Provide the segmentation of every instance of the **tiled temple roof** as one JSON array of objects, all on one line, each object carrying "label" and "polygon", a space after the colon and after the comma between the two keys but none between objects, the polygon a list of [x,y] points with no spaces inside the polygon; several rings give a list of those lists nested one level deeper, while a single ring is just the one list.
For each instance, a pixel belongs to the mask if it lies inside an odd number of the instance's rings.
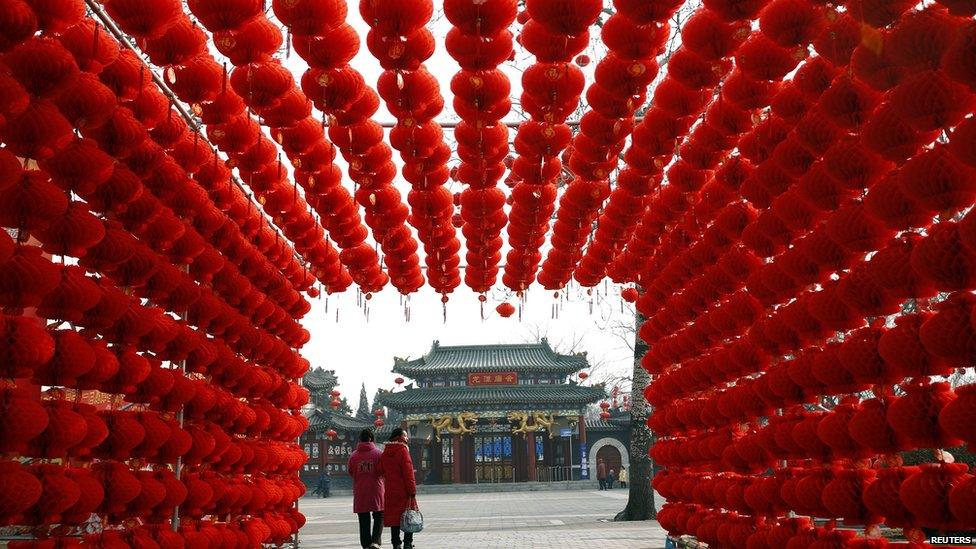
[{"label": "tiled temple roof", "polygon": [[436,340],[428,353],[422,357],[411,360],[396,358],[393,372],[413,377],[453,373],[498,371],[516,371],[520,373],[541,373],[567,375],[589,367],[585,354],[564,355],[553,351],[546,340],[542,339],[540,343],[481,345],[441,346]]},{"label": "tiled temple roof", "polygon": [[309,416],[309,430],[314,431],[322,429],[334,428],[338,430],[351,431],[358,431],[364,428],[373,427],[372,421],[365,421],[354,417],[319,409],[315,409]]},{"label": "tiled temple roof", "polygon": [[481,406],[506,405],[546,408],[576,407],[595,402],[606,396],[603,386],[584,386],[573,384],[557,384],[553,385],[474,386],[435,387],[431,388],[412,388],[382,395],[383,405],[400,410],[418,409],[448,406],[458,408],[476,408]]},{"label": "tiled temple roof", "polygon": [[338,382],[337,377],[334,370],[326,370],[320,367],[316,367],[306,373],[303,379],[303,385],[311,390],[324,388],[330,389],[336,386]]}]

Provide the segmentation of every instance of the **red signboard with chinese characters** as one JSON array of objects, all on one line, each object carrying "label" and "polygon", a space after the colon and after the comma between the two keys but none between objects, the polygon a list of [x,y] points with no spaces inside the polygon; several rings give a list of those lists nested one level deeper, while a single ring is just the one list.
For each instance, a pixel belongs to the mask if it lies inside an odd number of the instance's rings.
[{"label": "red signboard with chinese characters", "polygon": [[467,384],[470,385],[514,385],[518,383],[518,376],[516,372],[484,372],[480,373],[469,373]]}]

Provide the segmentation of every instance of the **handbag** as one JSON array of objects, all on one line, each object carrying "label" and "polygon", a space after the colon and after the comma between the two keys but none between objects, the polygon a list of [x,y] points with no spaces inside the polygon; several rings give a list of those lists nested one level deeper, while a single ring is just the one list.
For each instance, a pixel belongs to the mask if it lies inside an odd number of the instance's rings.
[{"label": "handbag", "polygon": [[418,533],[423,530],[424,524],[423,514],[419,510],[417,506],[416,498],[412,497],[410,501],[410,508],[406,509],[401,516],[400,525],[400,530],[406,533]]}]

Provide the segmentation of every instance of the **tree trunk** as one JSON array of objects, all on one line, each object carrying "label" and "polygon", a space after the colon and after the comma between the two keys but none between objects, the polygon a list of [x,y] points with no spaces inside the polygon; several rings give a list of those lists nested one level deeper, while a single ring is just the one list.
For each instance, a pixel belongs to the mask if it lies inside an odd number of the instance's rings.
[{"label": "tree trunk", "polygon": [[[646,423],[651,411],[649,403],[645,400],[643,390],[650,382],[650,375],[641,365],[641,359],[648,347],[635,333],[635,345],[631,402],[630,460],[629,477],[629,496],[626,508],[615,517],[615,521],[630,521],[656,519],[656,511],[651,481],[653,474],[653,465],[648,453],[653,441],[653,436]],[[636,334],[646,318],[639,313],[635,313]]]}]

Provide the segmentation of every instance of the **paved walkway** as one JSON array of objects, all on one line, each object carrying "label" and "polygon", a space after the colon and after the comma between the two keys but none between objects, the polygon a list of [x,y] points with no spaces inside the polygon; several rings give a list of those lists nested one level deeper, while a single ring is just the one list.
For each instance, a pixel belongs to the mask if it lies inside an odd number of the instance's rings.
[{"label": "paved walkway", "polygon": [[[640,549],[659,549],[664,547],[664,532],[655,521],[622,523],[608,521],[625,506],[627,498],[626,490],[608,491],[560,491],[466,494],[432,494],[420,496],[420,504],[425,516],[426,529],[415,537],[415,546],[420,549],[447,548],[508,548],[608,549],[615,548]],[[356,517],[351,511],[351,496],[322,499],[303,498],[299,505],[308,520],[301,533],[301,548],[341,548],[354,549],[358,547],[358,525]],[[384,547],[389,549],[389,529],[384,532]]]}]

